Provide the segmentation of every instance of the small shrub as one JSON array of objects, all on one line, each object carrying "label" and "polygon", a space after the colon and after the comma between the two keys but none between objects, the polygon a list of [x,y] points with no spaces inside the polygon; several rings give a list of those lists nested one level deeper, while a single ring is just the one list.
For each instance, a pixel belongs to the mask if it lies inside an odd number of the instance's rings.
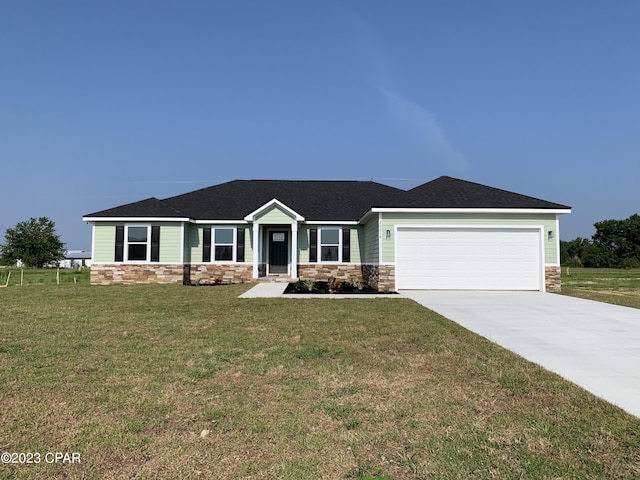
[{"label": "small shrub", "polygon": [[339,290],[341,283],[341,281],[334,276],[333,275],[329,277],[327,284],[327,288],[329,293],[334,293]]},{"label": "small shrub", "polygon": [[315,281],[311,279],[307,279],[303,281],[303,282],[306,288],[309,292],[313,291],[313,290],[315,286]]}]

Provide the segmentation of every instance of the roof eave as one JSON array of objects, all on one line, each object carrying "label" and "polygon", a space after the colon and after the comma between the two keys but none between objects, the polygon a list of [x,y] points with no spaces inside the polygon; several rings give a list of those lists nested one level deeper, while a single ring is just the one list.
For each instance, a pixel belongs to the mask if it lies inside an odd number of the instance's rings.
[{"label": "roof eave", "polygon": [[97,222],[151,222],[155,221],[170,222],[193,222],[193,220],[187,217],[157,217],[141,216],[137,217],[133,216],[125,216],[103,217],[99,217],[85,216],[81,218],[83,221],[92,223]]},{"label": "roof eave", "polygon": [[437,208],[415,207],[373,207],[360,218],[359,223],[361,223],[367,219],[372,215],[378,213],[511,213],[534,214],[546,213],[549,214],[567,214],[571,213],[571,208],[469,208]]}]

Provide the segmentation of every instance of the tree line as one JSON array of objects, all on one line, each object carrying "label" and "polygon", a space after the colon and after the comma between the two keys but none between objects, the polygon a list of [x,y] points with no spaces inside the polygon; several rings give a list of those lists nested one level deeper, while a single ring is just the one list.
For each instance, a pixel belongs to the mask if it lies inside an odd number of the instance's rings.
[{"label": "tree line", "polygon": [[640,215],[634,214],[623,220],[605,220],[595,223],[596,232],[591,239],[579,238],[569,241],[561,241],[561,265],[566,266],[601,268],[640,268]]}]

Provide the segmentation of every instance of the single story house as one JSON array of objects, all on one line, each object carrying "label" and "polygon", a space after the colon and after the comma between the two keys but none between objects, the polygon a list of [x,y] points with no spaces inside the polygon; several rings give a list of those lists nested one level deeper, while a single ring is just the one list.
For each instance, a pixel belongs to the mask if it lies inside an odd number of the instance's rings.
[{"label": "single story house", "polygon": [[404,289],[473,289],[558,291],[560,287],[559,215],[572,211],[567,206],[463,180],[443,176],[409,190],[403,190],[371,181],[329,181],[235,180],[162,200],[152,198],[85,215],[82,219],[93,224],[91,282],[95,284],[128,283],[183,283],[187,284],[244,282],[275,278],[326,280],[330,275],[342,279],[357,278],[376,286],[381,291]]}]

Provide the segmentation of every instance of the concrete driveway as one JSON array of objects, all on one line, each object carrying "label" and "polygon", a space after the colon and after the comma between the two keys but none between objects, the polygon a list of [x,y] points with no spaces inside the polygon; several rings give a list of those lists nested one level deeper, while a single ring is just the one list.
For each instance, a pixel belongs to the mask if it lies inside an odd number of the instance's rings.
[{"label": "concrete driveway", "polygon": [[416,291],[402,290],[403,295],[541,366],[556,373],[634,415],[640,417],[640,310],[554,294],[537,292],[441,291]]}]

